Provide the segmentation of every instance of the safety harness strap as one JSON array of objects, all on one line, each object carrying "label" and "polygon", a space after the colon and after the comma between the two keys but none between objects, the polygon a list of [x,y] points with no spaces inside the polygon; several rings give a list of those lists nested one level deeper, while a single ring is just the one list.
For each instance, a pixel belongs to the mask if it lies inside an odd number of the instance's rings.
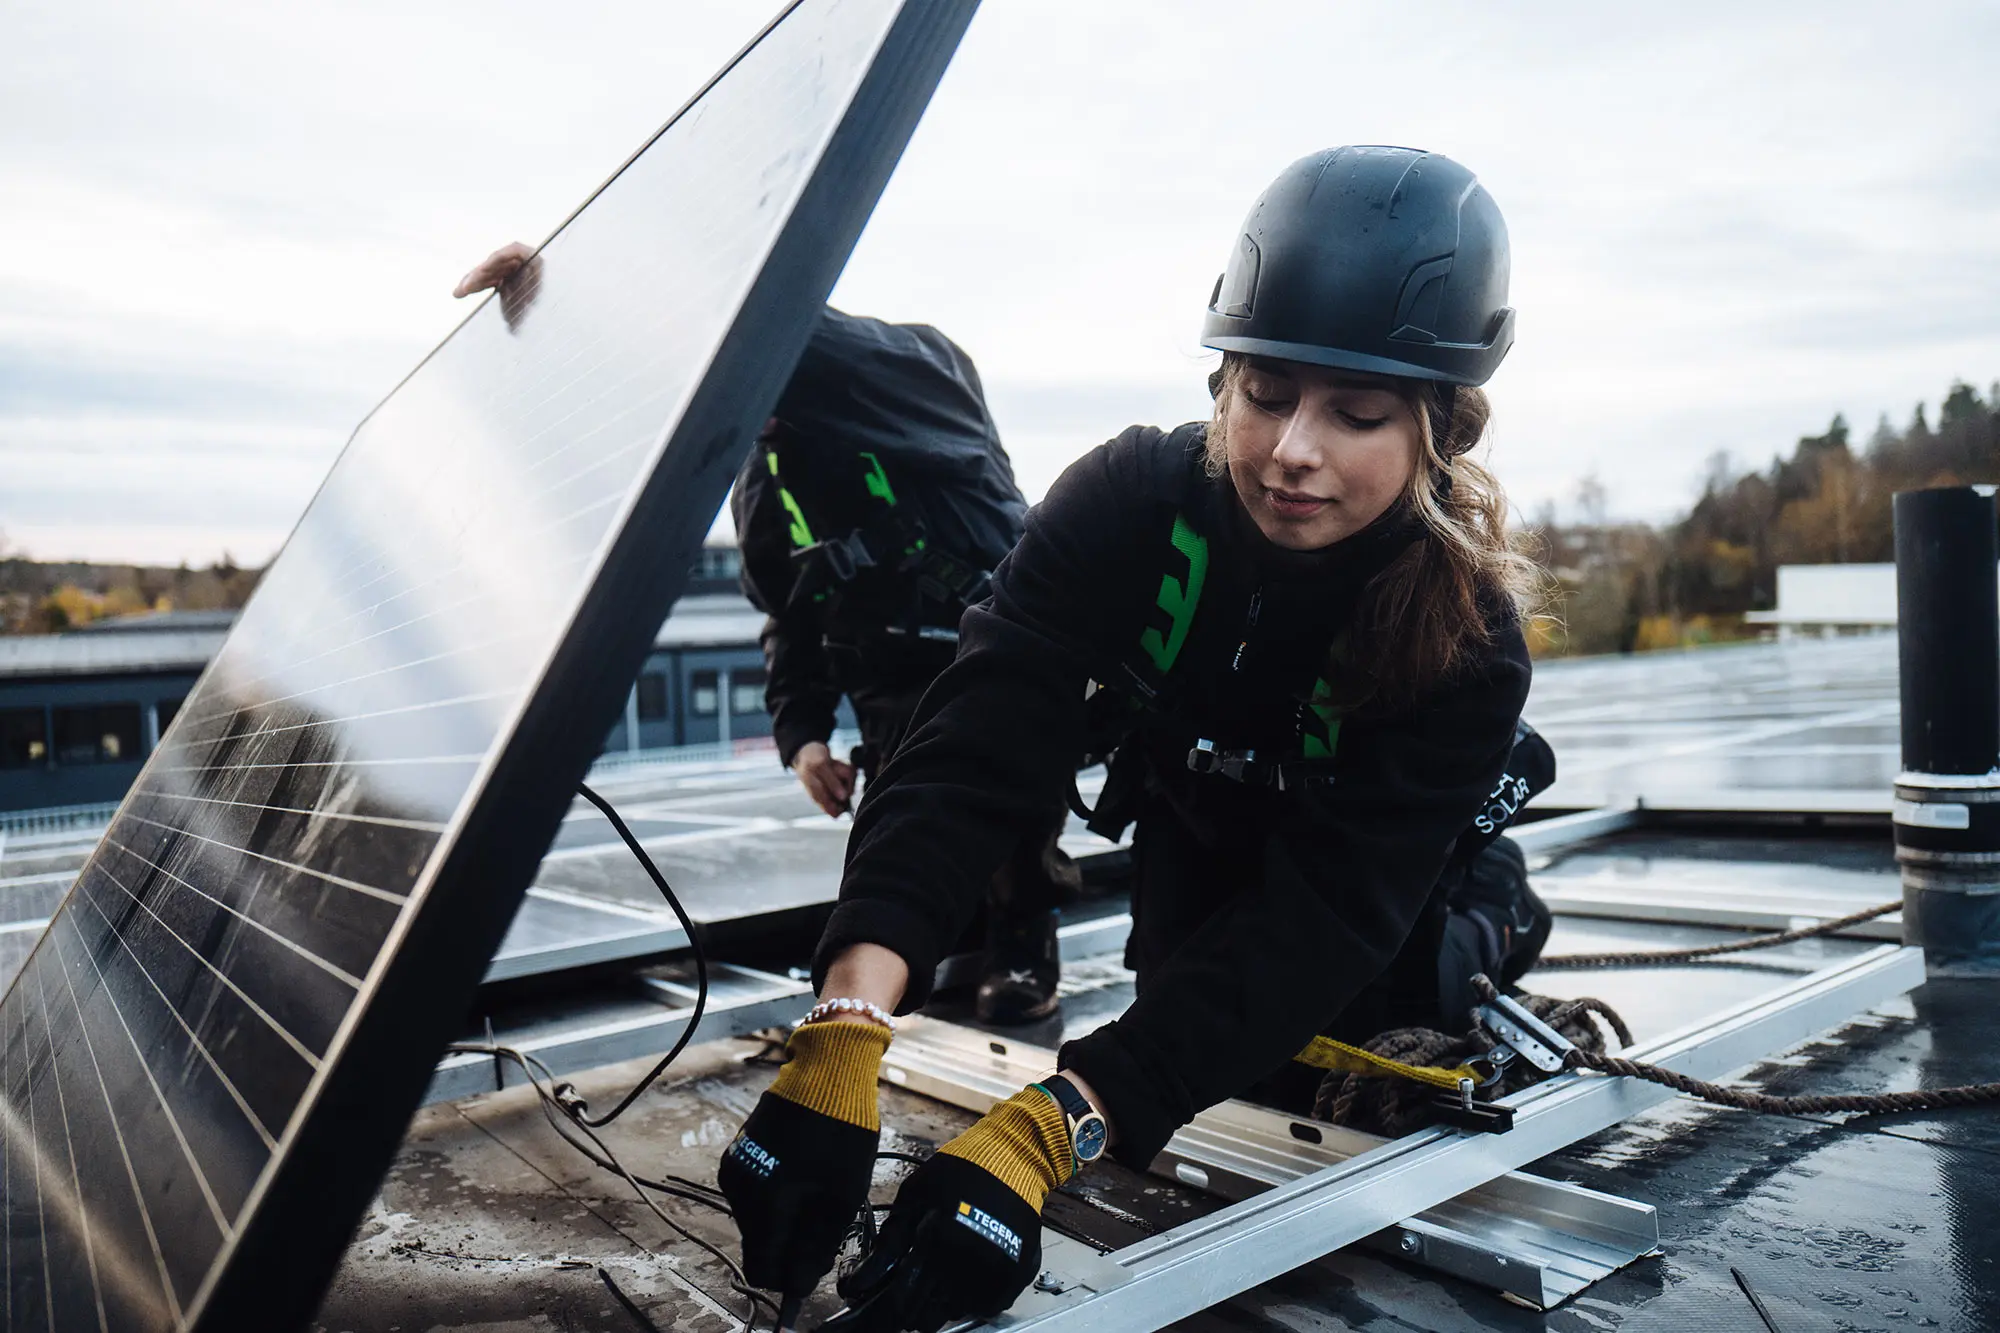
[{"label": "safety harness strap", "polygon": [[869,495],[883,506],[873,519],[842,536],[815,541],[800,505],[781,480],[776,450],[766,450],[767,465],[791,521],[790,532],[799,569],[790,601],[821,600],[836,585],[850,582],[866,569],[887,568],[913,576],[919,596],[948,606],[967,606],[984,599],[990,589],[990,572],[938,548],[929,541],[921,519],[901,511],[897,495],[877,454],[863,451],[863,482]]},{"label": "safety harness strap", "polygon": [[1322,1036],[1317,1036],[1293,1058],[1296,1062],[1330,1072],[1403,1078],[1453,1093],[1459,1092],[1464,1079],[1478,1085],[1487,1081],[1488,1076],[1464,1064],[1451,1068],[1413,1065],[1376,1055],[1363,1049]]}]

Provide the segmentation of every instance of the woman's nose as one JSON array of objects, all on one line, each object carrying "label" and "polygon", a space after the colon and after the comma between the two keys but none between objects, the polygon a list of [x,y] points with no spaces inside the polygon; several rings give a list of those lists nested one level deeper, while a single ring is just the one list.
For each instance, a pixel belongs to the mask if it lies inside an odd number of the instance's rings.
[{"label": "woman's nose", "polygon": [[1295,412],[1287,421],[1272,456],[1283,470],[1290,472],[1313,469],[1320,465],[1320,445],[1310,424],[1304,421],[1304,414]]}]

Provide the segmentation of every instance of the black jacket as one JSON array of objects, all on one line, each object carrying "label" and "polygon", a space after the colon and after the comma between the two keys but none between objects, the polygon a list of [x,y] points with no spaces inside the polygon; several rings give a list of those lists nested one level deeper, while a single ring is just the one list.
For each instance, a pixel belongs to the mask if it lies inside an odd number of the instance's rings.
[{"label": "black jacket", "polygon": [[[802,565],[793,555],[800,547],[892,521],[978,571],[991,570],[1018,539],[1026,510],[970,357],[935,328],[887,323],[826,308],[774,413],[774,422],[739,474],[731,503],[743,559],[742,590],[768,618],[762,637],[767,666],[766,698],[781,759],[788,766],[801,745],[830,736],[840,695],[862,685],[888,690],[926,682],[952,658],[951,644],[909,644],[902,654],[871,642],[866,653],[832,661],[825,648],[827,634],[862,642],[912,613],[912,579],[885,567],[867,571],[827,595],[794,597]],[[955,629],[960,602],[919,608]],[[878,466],[876,489],[866,479]]]},{"label": "black jacket", "polygon": [[1030,515],[1024,539],[996,573],[992,601],[965,614],[958,657],[926,695],[907,740],[869,791],[857,815],[839,902],[819,949],[814,980],[847,944],[875,941],[903,955],[912,973],[904,1009],[923,1003],[939,954],[965,925],[992,870],[1066,783],[1085,724],[1085,681],[1117,679],[1155,608],[1176,513],[1209,538],[1209,566],[1192,627],[1170,677],[1181,707],[1138,739],[1153,753],[1159,800],[1209,845],[1233,850],[1240,880],[1210,885],[1213,914],[1156,970],[1127,1014],[1062,1051],[1105,1100],[1119,1135],[1116,1156],[1142,1167],[1195,1112],[1240,1092],[1301,1049],[1390,963],[1426,903],[1457,835],[1472,822],[1503,768],[1529,684],[1529,657],[1511,610],[1494,609],[1495,642],[1475,669],[1402,715],[1344,719],[1330,783],[1284,792],[1187,772],[1183,757],[1197,735],[1228,745],[1256,741],[1310,684],[1367,582],[1414,534],[1390,520],[1323,552],[1283,552],[1255,533],[1227,481],[1202,470],[1200,425],[1171,433],[1136,427],[1076,462]]}]

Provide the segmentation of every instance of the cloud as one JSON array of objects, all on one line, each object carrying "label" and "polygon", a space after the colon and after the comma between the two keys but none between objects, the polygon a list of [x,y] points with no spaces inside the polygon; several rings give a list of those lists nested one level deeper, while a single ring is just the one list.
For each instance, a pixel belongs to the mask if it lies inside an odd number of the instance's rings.
[{"label": "cloud", "polygon": [[[1025,485],[1038,491],[1074,456],[1137,419],[1169,424],[1205,412],[1199,311],[1249,200],[1291,158],[1336,142],[1408,142],[1447,151],[1478,170],[1510,218],[1521,342],[1495,380],[1495,462],[1525,508],[1598,472],[1619,511],[1662,518],[1688,501],[1703,458],[1719,446],[1758,460],[1842,410],[1859,422],[2000,374],[2000,188],[1998,12],[1978,1],[1610,7],[1563,0],[1522,11],[1450,0],[1430,5],[1013,0],[984,6],[835,294],[843,308],[938,324],[976,355]],[[445,293],[462,268],[503,240],[540,238],[769,15],[769,0],[555,11],[525,4],[357,3],[320,11],[225,0],[161,0],[145,6],[27,0],[11,9],[0,89],[0,530],[49,553],[217,552],[204,531],[276,544],[359,416],[464,315]]]}]

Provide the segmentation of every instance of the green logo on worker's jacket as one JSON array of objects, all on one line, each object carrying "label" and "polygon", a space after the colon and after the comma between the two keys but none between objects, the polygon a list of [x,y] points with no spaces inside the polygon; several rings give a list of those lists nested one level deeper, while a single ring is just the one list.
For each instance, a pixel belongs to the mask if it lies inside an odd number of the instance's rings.
[{"label": "green logo on worker's jacket", "polygon": [[1157,608],[1166,614],[1167,629],[1164,635],[1158,627],[1149,627],[1142,631],[1139,644],[1159,672],[1170,671],[1186,640],[1204,584],[1208,563],[1208,548],[1206,539],[1194,531],[1183,515],[1176,515],[1171,541],[1174,549],[1186,562],[1186,573],[1181,579],[1170,573],[1163,575],[1156,601]]},{"label": "green logo on worker's jacket", "polygon": [[1337,748],[1343,708],[1333,702],[1331,689],[1325,678],[1316,681],[1302,720],[1302,755],[1308,759],[1328,759],[1333,757]]},{"label": "green logo on worker's jacket", "polygon": [[891,508],[897,506],[897,498],[879,459],[874,453],[863,451],[858,454],[859,458],[866,460],[867,466],[864,470],[864,481],[869,495],[884,501]]},{"label": "green logo on worker's jacket", "polygon": [[778,496],[790,519],[789,537],[795,548],[803,549],[814,544],[814,538],[800,506],[779,476],[779,466],[777,454],[774,450],[767,450],[765,455],[769,473],[778,483]]}]

